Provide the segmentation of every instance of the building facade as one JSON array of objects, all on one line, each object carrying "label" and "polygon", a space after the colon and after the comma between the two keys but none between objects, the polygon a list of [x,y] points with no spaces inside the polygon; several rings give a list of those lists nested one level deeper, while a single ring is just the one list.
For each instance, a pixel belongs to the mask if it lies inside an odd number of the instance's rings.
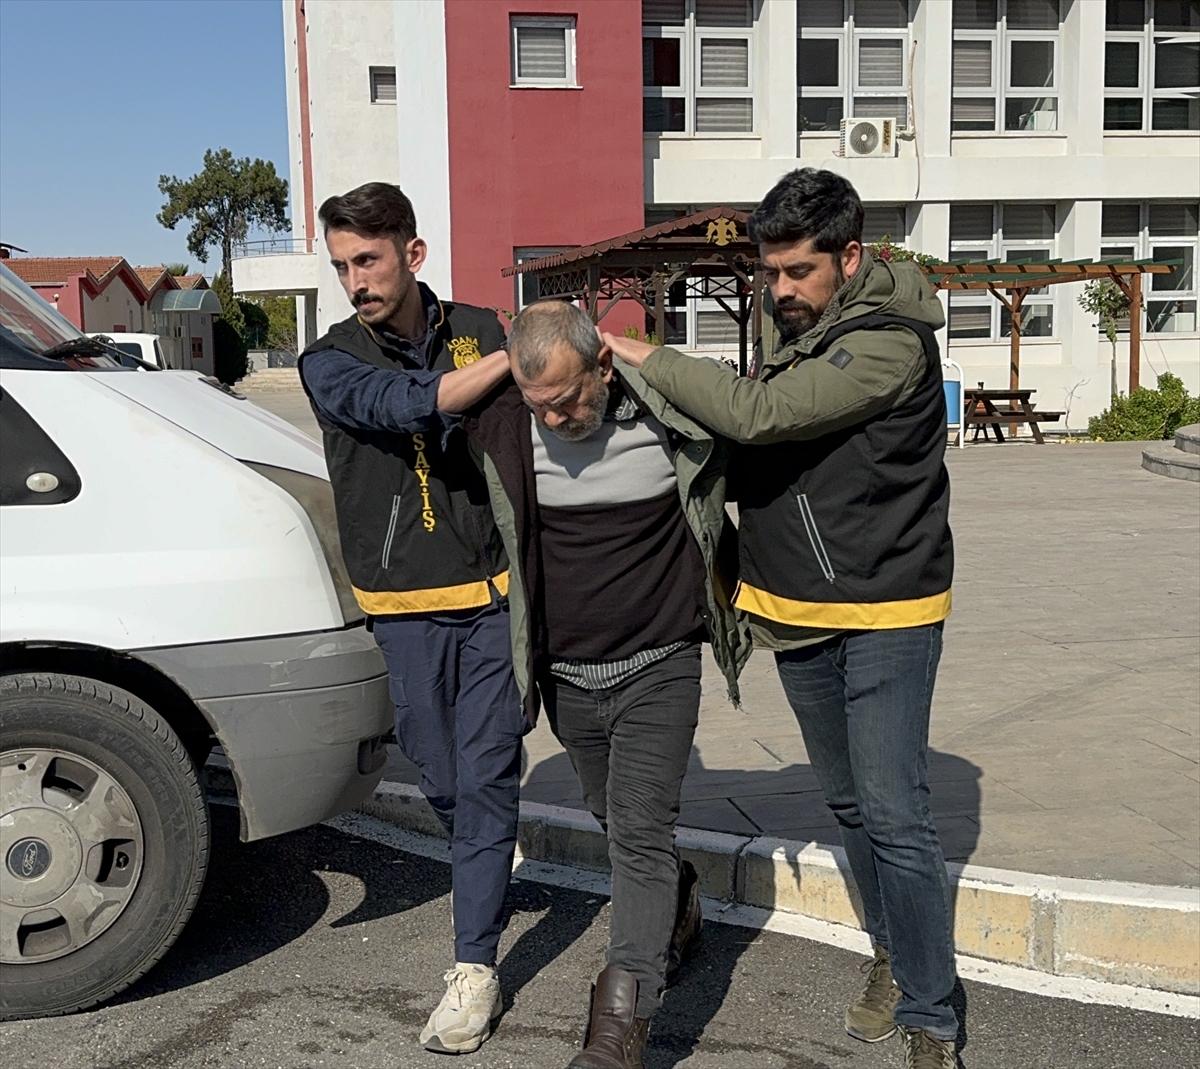
[{"label": "building facade", "polygon": [[[400,183],[412,198],[432,255],[422,275],[442,295],[513,311],[532,295],[499,272],[513,261],[603,239],[712,205],[751,207],[785,171],[808,164],[848,176],[867,204],[867,238],[890,238],[932,256],[962,259],[1127,257],[1184,261],[1172,275],[1155,275],[1147,295],[1141,373],[1144,384],[1169,369],[1200,391],[1196,261],[1200,251],[1200,0],[520,0],[284,0],[294,238],[271,247],[248,247],[234,263],[234,287],[245,293],[297,293],[302,329],[309,338],[350,311],[322,249],[315,211],[324,198],[375,178]],[[1107,405],[1113,373],[1110,348],[1078,301],[1081,286],[1061,284],[1028,298],[1024,317],[1021,378],[1043,408],[1069,408],[1072,428]],[[943,340],[971,383],[1006,386],[1009,323],[1000,303],[987,295],[955,294]],[[717,306],[694,300],[672,308],[670,340],[696,353],[728,352],[737,345],[729,319]],[[842,119],[892,119],[898,134],[891,155],[866,158],[840,156]],[[623,302],[605,323],[618,327],[641,318]],[[1127,348],[1121,343],[1114,374],[1128,382]]]}]

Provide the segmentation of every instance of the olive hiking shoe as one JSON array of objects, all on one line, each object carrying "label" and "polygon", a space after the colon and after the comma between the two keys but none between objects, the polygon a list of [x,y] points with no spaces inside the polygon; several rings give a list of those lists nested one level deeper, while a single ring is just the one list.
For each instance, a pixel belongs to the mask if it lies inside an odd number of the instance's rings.
[{"label": "olive hiking shoe", "polygon": [[957,1069],[958,1062],[953,1041],[941,1040],[922,1029],[906,1027],[902,1030],[905,1053],[905,1069]]},{"label": "olive hiking shoe", "polygon": [[496,971],[493,967],[468,963],[456,963],[455,967],[445,974],[446,992],[420,1035],[420,1042],[426,1050],[441,1053],[463,1054],[475,1052],[489,1036],[495,1022],[502,1014],[502,997]]},{"label": "olive hiking shoe", "polygon": [[845,1012],[845,1029],[851,1037],[870,1043],[878,1043],[891,1037],[898,1029],[893,1015],[895,1006],[901,996],[900,990],[895,984],[891,973],[889,950],[876,946],[874,952],[874,961],[864,963],[861,967],[868,977],[862,994]]}]

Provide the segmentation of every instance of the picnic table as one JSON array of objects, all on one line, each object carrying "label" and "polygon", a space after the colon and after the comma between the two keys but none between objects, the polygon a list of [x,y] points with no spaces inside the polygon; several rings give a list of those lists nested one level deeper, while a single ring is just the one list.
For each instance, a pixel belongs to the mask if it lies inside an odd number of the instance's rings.
[{"label": "picnic table", "polygon": [[[974,425],[976,441],[981,430],[986,440],[989,427],[994,432],[998,443],[1005,440],[1001,427],[1006,424],[1013,428],[1013,434],[1019,424],[1028,424],[1037,444],[1045,444],[1038,422],[1055,422],[1062,418],[1063,412],[1037,411],[1030,399],[1036,389],[968,389],[963,390],[964,402],[964,432]],[[1004,410],[997,408],[997,402],[1008,402],[1009,408]]]}]

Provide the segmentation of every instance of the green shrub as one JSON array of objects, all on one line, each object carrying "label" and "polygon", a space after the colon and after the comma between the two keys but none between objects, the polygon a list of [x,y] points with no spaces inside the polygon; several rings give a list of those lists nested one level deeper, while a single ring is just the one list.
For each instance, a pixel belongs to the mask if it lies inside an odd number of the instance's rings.
[{"label": "green shrub", "polygon": [[1172,438],[1177,427],[1200,421],[1200,398],[1190,397],[1180,379],[1168,372],[1157,377],[1157,390],[1140,387],[1129,395],[1119,394],[1113,398],[1110,408],[1100,415],[1089,419],[1088,431],[1090,438],[1099,441],[1158,440]]}]

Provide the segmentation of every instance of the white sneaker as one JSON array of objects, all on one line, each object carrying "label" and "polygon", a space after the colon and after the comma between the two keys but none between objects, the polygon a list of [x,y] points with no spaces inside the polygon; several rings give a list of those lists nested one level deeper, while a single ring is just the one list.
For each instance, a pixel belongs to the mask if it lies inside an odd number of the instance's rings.
[{"label": "white sneaker", "polygon": [[502,1013],[502,998],[496,971],[493,967],[468,963],[456,963],[455,967],[444,975],[448,989],[420,1036],[420,1043],[429,1051],[445,1053],[470,1053],[476,1051],[489,1036],[494,1022]]}]

